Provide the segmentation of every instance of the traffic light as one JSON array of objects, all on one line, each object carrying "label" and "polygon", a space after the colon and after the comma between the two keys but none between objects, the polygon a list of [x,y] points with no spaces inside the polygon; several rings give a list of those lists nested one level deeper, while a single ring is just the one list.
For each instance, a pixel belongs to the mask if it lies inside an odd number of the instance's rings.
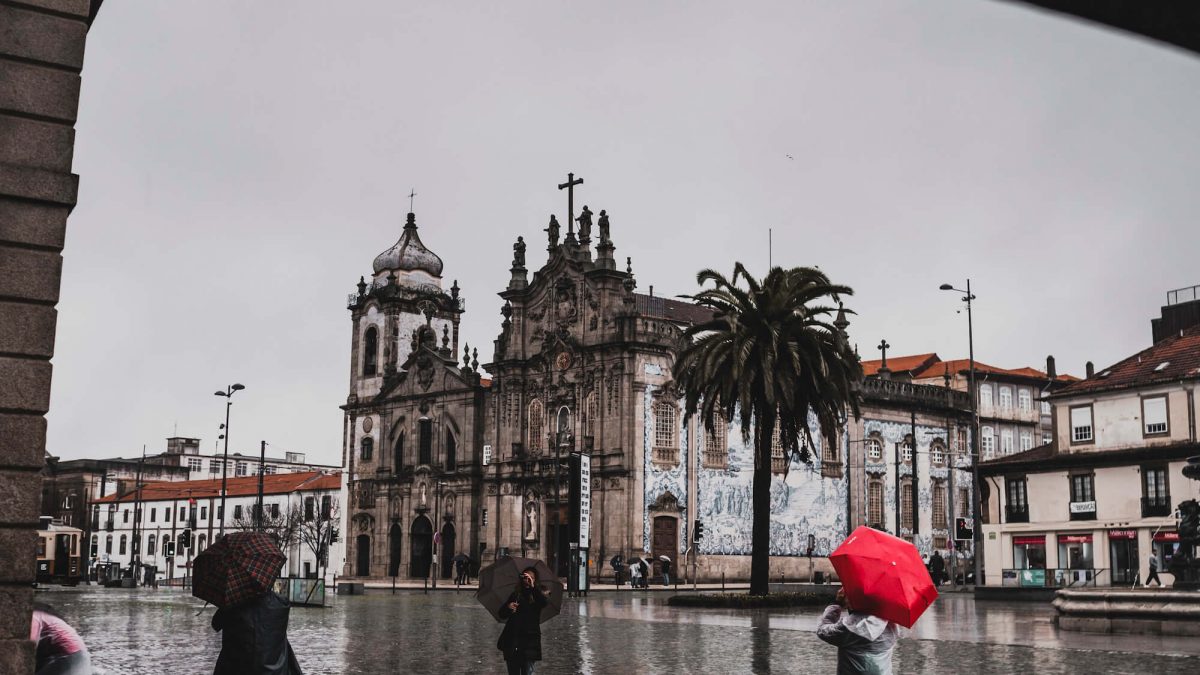
[{"label": "traffic light", "polygon": [[164,556],[168,558],[174,557],[175,553],[175,543],[168,541],[165,545]]},{"label": "traffic light", "polygon": [[959,517],[955,519],[955,539],[961,541],[968,541],[973,539],[974,535],[974,531],[971,519]]},{"label": "traffic light", "polygon": [[191,531],[185,529],[178,535],[178,544],[181,549],[191,549]]},{"label": "traffic light", "polygon": [[703,538],[704,532],[704,523],[698,520],[694,522],[694,532],[693,541],[699,541]]}]

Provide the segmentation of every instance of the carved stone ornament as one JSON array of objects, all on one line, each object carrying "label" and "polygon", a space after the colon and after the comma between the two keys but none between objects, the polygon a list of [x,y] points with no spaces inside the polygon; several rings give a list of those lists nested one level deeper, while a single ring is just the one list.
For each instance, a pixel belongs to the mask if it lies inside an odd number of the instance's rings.
[{"label": "carved stone ornament", "polygon": [[434,368],[433,359],[427,354],[423,354],[417,358],[416,376],[418,385],[424,390],[428,390],[432,384],[434,376]]},{"label": "carved stone ornament", "polygon": [[419,403],[419,411],[423,414],[427,414],[433,405],[433,398],[422,398]]},{"label": "carved stone ornament", "polygon": [[373,417],[364,417],[362,424],[362,428],[364,433],[370,433],[373,428]]},{"label": "carved stone ornament", "polygon": [[567,322],[572,320],[578,315],[576,296],[576,290],[573,282],[569,279],[565,277],[557,281],[554,293],[554,298],[556,317],[560,322]]}]

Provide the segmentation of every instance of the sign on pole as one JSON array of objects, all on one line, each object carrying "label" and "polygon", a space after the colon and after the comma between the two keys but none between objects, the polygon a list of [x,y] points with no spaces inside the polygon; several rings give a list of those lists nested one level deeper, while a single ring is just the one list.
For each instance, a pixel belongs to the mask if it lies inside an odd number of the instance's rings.
[{"label": "sign on pole", "polygon": [[579,548],[584,549],[590,548],[590,498],[591,494],[590,481],[590,456],[581,454],[580,459],[579,484],[579,515],[578,526],[579,530],[578,541]]},{"label": "sign on pole", "polygon": [[492,453],[492,446],[489,444],[484,444],[482,450],[482,465],[486,466],[490,464]]}]

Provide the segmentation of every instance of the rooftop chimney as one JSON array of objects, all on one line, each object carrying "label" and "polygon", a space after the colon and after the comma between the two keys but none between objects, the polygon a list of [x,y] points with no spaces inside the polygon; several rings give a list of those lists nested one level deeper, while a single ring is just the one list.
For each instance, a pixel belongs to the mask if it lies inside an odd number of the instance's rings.
[{"label": "rooftop chimney", "polygon": [[1094,365],[1091,361],[1087,361],[1085,366],[1086,374],[1086,378],[1090,379],[1094,377]]},{"label": "rooftop chimney", "polygon": [[1046,359],[1046,372],[1049,379],[1053,381],[1057,379],[1057,376],[1055,360],[1053,356],[1049,355]]}]

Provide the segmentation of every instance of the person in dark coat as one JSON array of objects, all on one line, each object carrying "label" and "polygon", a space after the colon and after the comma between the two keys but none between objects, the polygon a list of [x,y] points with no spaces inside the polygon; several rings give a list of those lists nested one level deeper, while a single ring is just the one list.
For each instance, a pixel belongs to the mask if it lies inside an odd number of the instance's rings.
[{"label": "person in dark coat", "polygon": [[643,559],[639,563],[641,574],[640,581],[643,589],[649,589],[649,579],[651,572],[650,564]]},{"label": "person in dark coat", "polygon": [[222,633],[222,646],[213,675],[303,675],[286,635],[290,608],[286,599],[272,592],[260,597],[232,607],[220,608],[213,614],[212,627]]},{"label": "person in dark coat", "polygon": [[509,675],[532,675],[535,662],[542,659],[540,621],[541,611],[549,601],[538,586],[536,569],[531,566],[522,571],[520,587],[511,594],[499,612],[499,617],[507,622],[498,640],[497,647],[503,653]]},{"label": "person in dark coat", "polygon": [[944,579],[945,571],[945,562],[939,551],[935,551],[930,561],[931,576],[935,586],[939,586]]}]

